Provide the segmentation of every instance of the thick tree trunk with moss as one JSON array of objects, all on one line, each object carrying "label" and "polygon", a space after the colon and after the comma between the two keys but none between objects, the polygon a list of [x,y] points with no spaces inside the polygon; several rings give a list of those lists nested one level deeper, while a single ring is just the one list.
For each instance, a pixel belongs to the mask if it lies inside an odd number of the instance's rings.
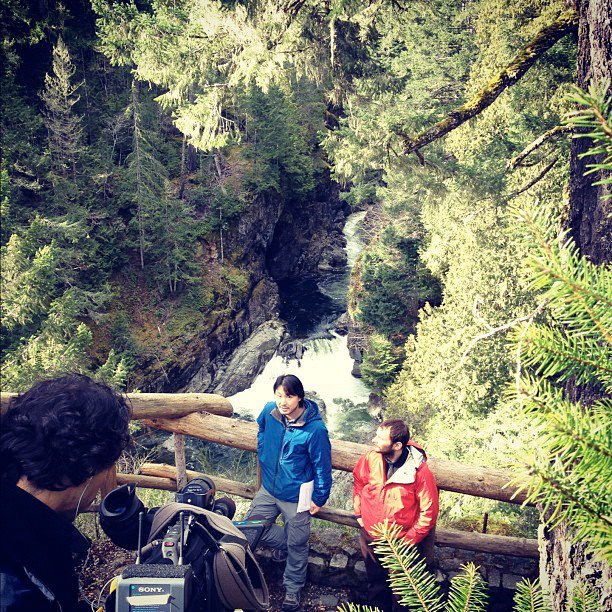
[{"label": "thick tree trunk with moss", "polygon": [[[572,141],[569,222],[572,235],[582,254],[586,255],[595,263],[599,264],[612,261],[612,199],[603,200],[602,196],[611,193],[611,185],[592,187],[596,175],[591,174],[584,176],[588,163],[594,163],[595,159],[591,157],[581,159],[578,157],[592,145],[588,138],[579,138]],[[597,83],[612,78],[612,0],[577,0],[577,8],[580,17],[578,39],[577,85],[585,90],[593,83]]]},{"label": "thick tree trunk with moss", "polygon": [[[567,601],[576,583],[586,581],[596,589],[599,595],[599,603],[602,610],[612,608],[612,568],[604,562],[595,561],[582,542],[573,544],[573,532],[568,524],[562,524],[554,529],[543,532],[540,577],[543,584],[551,593],[554,611],[566,611]],[[579,159],[580,154],[586,151],[593,143],[586,137],[572,140],[569,215],[569,223],[572,235],[582,254],[590,258],[594,263],[603,264],[612,261],[612,199],[603,200],[602,196],[610,192],[610,186],[591,186],[599,178],[592,174],[585,177],[586,164],[593,163],[594,158]],[[612,0],[577,0],[576,7],[579,15],[577,85],[586,90],[590,84],[600,82],[612,75]],[[596,389],[571,387],[566,390],[570,395],[583,402],[590,403],[597,397]]]}]

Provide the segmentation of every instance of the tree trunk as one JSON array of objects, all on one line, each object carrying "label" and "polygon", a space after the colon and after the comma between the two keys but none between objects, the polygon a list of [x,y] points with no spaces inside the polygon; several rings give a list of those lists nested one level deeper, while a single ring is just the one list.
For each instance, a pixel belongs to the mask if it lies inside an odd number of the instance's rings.
[{"label": "tree trunk", "polygon": [[[573,543],[573,531],[567,524],[562,524],[549,531],[545,529],[542,534],[544,553],[541,557],[540,578],[544,587],[551,593],[553,610],[561,612],[566,610],[574,585],[586,581],[598,591],[600,610],[612,609],[612,570],[607,563],[595,561],[583,543]],[[603,201],[602,196],[610,193],[610,186],[592,186],[593,182],[602,177],[592,174],[585,177],[586,164],[593,163],[594,158],[579,159],[580,155],[592,145],[588,138],[572,139],[570,166],[570,196],[568,222],[571,234],[581,253],[597,264],[604,264],[612,261],[612,199]],[[577,85],[585,90],[593,83],[599,83],[612,76],[612,0],[576,0],[576,8],[579,14],[577,72]],[[567,388],[568,395],[587,404],[597,398],[597,390],[590,388],[578,388],[572,385]]]},{"label": "tree trunk", "polygon": [[[579,159],[580,154],[585,152],[592,144],[588,138],[577,138],[572,140],[570,164],[570,193],[569,224],[572,236],[581,252],[595,263],[600,264],[610,262],[612,258],[612,199],[603,200],[602,196],[611,193],[611,186],[607,185],[592,187],[592,183],[601,178],[598,174],[583,175],[587,170],[586,165],[595,161],[593,157]],[[577,0],[577,8],[579,15],[577,72],[577,85],[586,90],[591,84],[612,78],[612,0]]]}]

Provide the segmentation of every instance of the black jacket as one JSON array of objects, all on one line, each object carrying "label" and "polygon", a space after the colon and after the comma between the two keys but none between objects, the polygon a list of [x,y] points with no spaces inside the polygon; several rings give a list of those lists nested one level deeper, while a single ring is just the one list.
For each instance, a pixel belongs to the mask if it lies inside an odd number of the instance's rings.
[{"label": "black jacket", "polygon": [[0,548],[0,612],[75,612],[90,611],[90,607],[79,601],[79,587],[73,559],[73,552],[84,553],[89,545],[88,541],[71,523],[29,494],[6,480],[0,482],[0,535],[2,544]]}]

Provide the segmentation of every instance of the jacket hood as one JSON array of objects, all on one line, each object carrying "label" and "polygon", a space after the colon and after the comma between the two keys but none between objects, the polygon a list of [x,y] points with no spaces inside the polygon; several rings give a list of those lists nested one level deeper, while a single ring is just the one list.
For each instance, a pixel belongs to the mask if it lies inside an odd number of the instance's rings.
[{"label": "jacket hood", "polygon": [[412,452],[411,447],[415,449],[426,459],[427,457],[426,453],[422,446],[413,440],[409,440],[407,444],[407,448],[408,447],[410,452]]},{"label": "jacket hood", "polygon": [[299,420],[305,423],[309,423],[318,420],[322,420],[319,407],[317,403],[311,400],[305,398],[303,401],[306,407],[304,412],[302,416]]},{"label": "jacket hood", "polygon": [[408,445],[408,454],[405,463],[388,479],[387,484],[395,483],[408,484],[415,482],[416,474],[417,471],[426,460],[425,454],[414,445]]}]

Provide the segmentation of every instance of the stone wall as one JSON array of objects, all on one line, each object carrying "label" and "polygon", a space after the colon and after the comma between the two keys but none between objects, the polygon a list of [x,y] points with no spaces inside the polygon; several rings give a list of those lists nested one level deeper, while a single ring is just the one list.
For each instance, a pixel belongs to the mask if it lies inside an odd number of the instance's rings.
[{"label": "stone wall", "polygon": [[[436,545],[433,571],[436,573],[436,579],[445,593],[450,585],[450,580],[459,573],[462,564],[472,562],[479,566],[482,575],[489,585],[489,609],[498,612],[512,611],[514,595],[517,583],[523,578],[537,579],[538,575],[538,560],[512,556],[476,552]],[[360,551],[357,530],[328,528],[315,530],[311,533],[308,578],[309,582],[348,590],[352,595],[352,601],[359,603],[367,603],[365,568]],[[284,565],[275,563],[270,560],[270,552],[263,550],[260,554],[260,560],[266,575],[273,579],[280,579]]]}]

